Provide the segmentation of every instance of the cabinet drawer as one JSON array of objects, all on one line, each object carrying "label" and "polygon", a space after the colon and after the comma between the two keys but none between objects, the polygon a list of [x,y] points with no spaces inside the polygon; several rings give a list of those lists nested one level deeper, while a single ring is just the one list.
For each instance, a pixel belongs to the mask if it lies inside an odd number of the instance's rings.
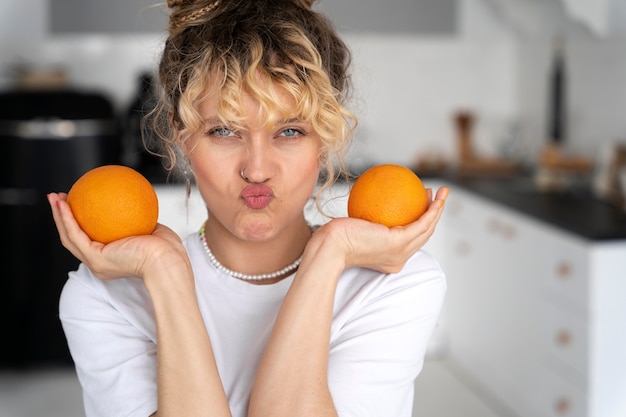
[{"label": "cabinet drawer", "polygon": [[544,303],[543,343],[544,349],[550,359],[561,365],[565,365],[573,370],[582,378],[586,378],[588,374],[587,366],[588,364],[588,334],[589,330],[587,321],[564,310],[553,304]]},{"label": "cabinet drawer", "polygon": [[477,232],[480,226],[485,223],[488,213],[492,212],[493,208],[489,207],[479,199],[465,195],[461,190],[452,190],[446,202],[445,217],[447,225],[454,230],[461,230]]},{"label": "cabinet drawer", "polygon": [[556,301],[575,309],[585,311],[590,307],[588,298],[589,292],[589,256],[587,248],[584,244],[573,238],[538,228],[528,228],[528,234],[531,241],[536,242],[533,250],[534,258],[529,266],[529,270],[538,277],[547,295]]},{"label": "cabinet drawer", "polygon": [[561,244],[555,248],[553,256],[555,257],[549,266],[548,277],[549,288],[557,297],[562,297],[564,301],[568,302],[587,310],[589,305],[588,300],[589,287],[588,276],[588,262],[587,255],[582,248],[569,247],[565,244]]}]

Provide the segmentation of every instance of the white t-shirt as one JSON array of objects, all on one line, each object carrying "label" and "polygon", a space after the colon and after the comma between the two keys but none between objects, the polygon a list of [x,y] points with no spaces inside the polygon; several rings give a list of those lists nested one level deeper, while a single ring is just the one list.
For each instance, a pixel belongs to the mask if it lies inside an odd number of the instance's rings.
[{"label": "white t-shirt", "polygon": [[[411,258],[400,274],[387,275],[366,269],[354,268],[344,271],[339,281],[336,293],[329,351],[329,386],[339,417],[409,417],[412,412],[414,381],[421,370],[428,341],[437,322],[446,289],[445,277],[438,263],[423,250]],[[71,273],[60,298],[60,316],[82,388],[87,417],[148,416],[157,410],[156,357],[156,328],[152,303],[141,279],[133,278],[105,281],[95,278],[86,266],[81,265],[77,271]],[[293,280],[293,276],[271,285],[254,285],[221,273],[208,263],[197,233],[186,238],[185,243],[194,272],[199,305],[211,340],[223,385],[234,417],[245,417],[251,390],[258,364],[282,301]]]}]

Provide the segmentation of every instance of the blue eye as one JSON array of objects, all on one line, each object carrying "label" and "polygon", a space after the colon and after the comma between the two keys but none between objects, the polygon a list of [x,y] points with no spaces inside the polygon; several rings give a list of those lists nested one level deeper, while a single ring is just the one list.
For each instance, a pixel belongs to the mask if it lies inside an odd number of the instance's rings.
[{"label": "blue eye", "polygon": [[209,131],[209,135],[213,135],[222,137],[233,136],[234,132],[231,130],[227,128],[222,127],[219,127],[212,129]]},{"label": "blue eye", "polygon": [[296,129],[292,128],[288,128],[288,129],[283,130],[281,134],[284,136],[289,137],[294,137],[303,134],[302,132]]}]

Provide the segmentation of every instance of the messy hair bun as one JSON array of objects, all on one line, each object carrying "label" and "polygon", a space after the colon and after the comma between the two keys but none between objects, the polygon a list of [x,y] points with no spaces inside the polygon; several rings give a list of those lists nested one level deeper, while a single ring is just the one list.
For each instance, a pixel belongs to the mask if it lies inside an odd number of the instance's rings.
[{"label": "messy hair bun", "polygon": [[[205,17],[210,17],[209,14],[213,9],[217,8],[219,4],[224,2],[212,0],[203,1],[185,0],[168,0],[166,5],[170,8],[169,29],[170,36],[175,36],[179,31],[183,30],[187,27],[193,25],[201,24],[200,18]],[[202,19],[204,22],[206,19]]]},{"label": "messy hair bun", "polygon": [[[200,25],[211,20],[213,16],[218,16],[225,8],[236,8],[243,7],[242,0],[167,0],[167,5],[170,10],[169,29],[170,35],[175,35],[178,31],[183,30],[189,26]],[[315,0],[287,0],[294,4],[310,11]],[[243,0],[243,2],[253,2],[258,0]]]}]

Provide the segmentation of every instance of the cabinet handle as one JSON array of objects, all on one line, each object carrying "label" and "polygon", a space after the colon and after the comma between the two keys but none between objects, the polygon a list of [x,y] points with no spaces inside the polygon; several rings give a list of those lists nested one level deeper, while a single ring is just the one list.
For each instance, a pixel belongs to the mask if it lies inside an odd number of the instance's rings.
[{"label": "cabinet handle", "polygon": [[502,226],[501,235],[506,239],[512,239],[514,238],[516,234],[516,228],[510,225],[504,225]]},{"label": "cabinet handle", "polygon": [[516,233],[516,230],[514,226],[504,223],[500,222],[497,218],[490,218],[487,223],[487,230],[492,233],[496,234],[505,239],[509,240],[515,237]]},{"label": "cabinet handle", "polygon": [[565,261],[563,261],[558,264],[556,269],[557,277],[562,280],[566,280],[570,278],[572,273],[573,268],[572,268],[571,264]]},{"label": "cabinet handle", "polygon": [[554,409],[557,415],[564,415],[568,414],[571,408],[571,403],[569,399],[565,397],[559,397],[554,404]]},{"label": "cabinet handle", "polygon": [[570,331],[566,329],[561,329],[556,333],[555,338],[556,345],[563,348],[567,347],[571,345],[573,339],[572,335]]},{"label": "cabinet handle", "polygon": [[500,222],[496,219],[492,218],[488,220],[487,225],[487,229],[491,232],[495,234],[499,234],[501,227]]}]

